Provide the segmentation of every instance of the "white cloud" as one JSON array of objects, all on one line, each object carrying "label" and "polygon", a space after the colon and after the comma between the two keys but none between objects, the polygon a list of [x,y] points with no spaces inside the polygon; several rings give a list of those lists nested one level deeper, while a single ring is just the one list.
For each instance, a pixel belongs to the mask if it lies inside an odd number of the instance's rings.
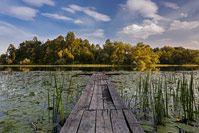
[{"label": "white cloud", "polygon": [[188,16],[188,14],[186,13],[180,13],[180,16],[184,18],[187,18]]},{"label": "white cloud", "polygon": [[82,20],[76,19],[78,20],[74,20],[74,23],[79,24],[83,24],[84,22]]},{"label": "white cloud", "polygon": [[73,21],[73,23],[78,24],[83,24],[83,21],[79,20],[80,19],[74,20],[74,19],[69,17],[63,16],[57,14],[47,13],[42,13],[40,14],[46,17],[55,19],[59,20],[68,21]]},{"label": "white cloud", "polygon": [[167,7],[171,8],[172,9],[179,9],[180,8],[177,4],[170,2],[164,2],[163,4]]},{"label": "white cloud", "polygon": [[105,37],[104,30],[102,29],[97,29],[91,33],[87,34],[84,35],[86,36],[97,37],[101,38]]},{"label": "white cloud", "polygon": [[178,20],[176,20],[172,22],[169,29],[172,30],[190,30],[198,27],[199,25],[199,21],[191,21],[187,22],[189,21],[184,21],[182,22]]},{"label": "white cloud", "polygon": [[70,8],[65,8],[67,7],[61,9],[67,11],[71,13],[75,13],[75,10],[74,10]]},{"label": "white cloud", "polygon": [[26,20],[33,20],[33,19],[36,15],[38,11],[38,10],[28,7],[24,6],[21,6],[11,5],[4,2],[3,1],[0,5],[0,14],[11,16],[19,19]]},{"label": "white cloud", "polygon": [[126,5],[131,11],[135,12],[139,12],[143,17],[147,18],[151,18],[157,20],[158,20],[167,19],[159,15],[158,14],[158,6],[155,4],[157,3],[155,3],[150,0],[127,0],[127,4]]},{"label": "white cloud", "polygon": [[163,34],[161,33],[165,32],[164,28],[156,24],[158,23],[153,21],[148,20],[144,20],[143,24],[141,25],[134,24],[124,27],[122,31],[118,33],[129,35],[127,36],[132,37],[140,38],[145,39],[146,39],[150,36],[152,35]]},{"label": "white cloud", "polygon": [[42,16],[43,14],[43,16],[55,19],[67,21],[73,21],[73,19],[68,17],[59,15],[57,14],[45,13],[41,13]]},{"label": "white cloud", "polygon": [[198,45],[199,45],[199,42],[197,41],[192,41],[193,44]]},{"label": "white cloud", "polygon": [[68,11],[74,13],[77,11],[82,12],[83,12],[89,16],[92,17],[97,21],[102,21],[106,22],[111,21],[111,18],[108,16],[97,12],[92,9],[87,7],[82,7],[77,5],[71,4],[73,5],[69,5],[69,8],[62,8],[63,10]]},{"label": "white cloud", "polygon": [[24,2],[35,6],[39,6],[39,7],[45,4],[50,6],[54,6],[55,4],[53,0],[23,0]]},{"label": "white cloud", "polygon": [[18,28],[13,25],[3,21],[0,21],[0,25],[1,29],[4,29],[0,31],[0,36],[7,34],[10,34],[8,35],[15,37],[13,38],[22,36],[29,37],[31,36],[32,38],[34,35],[30,33],[24,31]]}]

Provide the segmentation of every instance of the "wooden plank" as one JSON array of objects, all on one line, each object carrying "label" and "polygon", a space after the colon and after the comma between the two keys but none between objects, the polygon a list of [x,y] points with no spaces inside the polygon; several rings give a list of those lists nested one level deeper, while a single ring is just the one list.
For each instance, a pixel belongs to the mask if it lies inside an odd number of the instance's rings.
[{"label": "wooden plank", "polygon": [[97,85],[95,85],[93,94],[91,102],[89,109],[91,110],[98,109],[103,109],[103,104],[102,91],[102,87]]},{"label": "wooden plank", "polygon": [[125,120],[122,110],[111,110],[111,117],[113,132],[116,133],[130,133],[130,131]]},{"label": "wooden plank", "polygon": [[124,103],[124,102],[117,91],[114,87],[112,83],[109,81],[107,81],[107,85],[112,99],[115,107],[117,109],[128,109]]},{"label": "wooden plank", "polygon": [[95,75],[93,75],[89,81],[86,87],[77,103],[74,108],[70,114],[61,131],[61,133],[74,133],[72,132],[76,133],[77,129],[78,129],[81,118],[83,113],[83,109],[88,109],[90,105],[90,103],[92,96],[93,89],[94,85],[92,85],[93,83],[93,79]]},{"label": "wooden plank", "polygon": [[97,110],[96,126],[96,133],[112,133],[112,127],[110,117],[110,110]]},{"label": "wooden plank", "polygon": [[141,133],[145,132],[143,130],[135,118],[132,112],[129,110],[127,108],[119,94],[116,90],[111,82],[106,80],[108,78],[106,75],[99,73],[95,74],[93,74],[81,96],[76,105],[69,116],[61,131],[61,133],[96,133],[94,132],[101,133],[127,133],[132,132]]},{"label": "wooden plank", "polygon": [[101,85],[104,85],[102,86],[107,85],[107,80],[101,80]]},{"label": "wooden plank", "polygon": [[102,95],[103,99],[104,109],[115,109],[115,107],[112,100],[110,93],[107,87],[107,85],[105,86],[100,86],[103,88],[102,91]]},{"label": "wooden plank", "polygon": [[108,76],[107,76],[104,74],[103,73],[102,80],[108,80]]},{"label": "wooden plank", "polygon": [[96,124],[96,133],[104,133],[105,131],[105,126],[103,116],[103,111],[101,110],[97,110]]},{"label": "wooden plank", "polygon": [[74,109],[77,110],[84,109],[82,108],[88,109],[90,105],[91,100],[93,93],[94,86],[93,85],[89,85],[89,83],[86,87],[86,88],[80,97],[80,98],[77,103]]},{"label": "wooden plank", "polygon": [[103,116],[105,124],[105,132],[108,133],[112,133],[113,131],[111,121],[111,117],[110,119],[111,115],[110,116],[111,111],[109,110],[103,110]]},{"label": "wooden plank", "polygon": [[82,119],[80,125],[78,132],[79,133],[95,133],[95,123],[96,115],[96,111],[84,111]]},{"label": "wooden plank", "polygon": [[83,113],[83,110],[78,110],[80,111],[74,110],[73,110],[69,116],[66,122],[60,132],[61,133],[76,133],[78,130],[80,123]]},{"label": "wooden plank", "polygon": [[91,78],[86,86],[85,90],[83,92],[74,108],[74,110],[78,110],[83,109],[83,108],[88,110],[90,105],[93,93],[94,87],[94,80],[96,76],[94,73],[91,77]]},{"label": "wooden plank", "polygon": [[124,114],[125,117],[128,123],[129,127],[130,127],[132,132],[135,133],[144,133],[144,131],[141,127],[139,123],[138,123],[131,110],[123,110]]}]

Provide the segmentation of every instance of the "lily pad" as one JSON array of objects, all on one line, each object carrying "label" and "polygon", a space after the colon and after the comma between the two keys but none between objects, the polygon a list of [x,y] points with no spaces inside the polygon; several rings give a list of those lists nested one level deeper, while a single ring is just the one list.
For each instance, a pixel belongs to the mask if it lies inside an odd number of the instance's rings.
[{"label": "lily pad", "polygon": [[177,127],[180,128],[185,131],[190,132],[196,132],[194,131],[198,130],[198,128],[188,125],[183,124],[181,123],[177,123]]},{"label": "lily pad", "polygon": [[154,131],[154,128],[150,126],[145,125],[141,125],[142,129],[145,131],[151,132]]},{"label": "lily pad", "polygon": [[152,125],[152,122],[151,121],[143,120],[138,122],[142,125]]},{"label": "lily pad", "polygon": [[157,128],[157,133],[179,133],[179,130],[175,127],[159,126]]}]

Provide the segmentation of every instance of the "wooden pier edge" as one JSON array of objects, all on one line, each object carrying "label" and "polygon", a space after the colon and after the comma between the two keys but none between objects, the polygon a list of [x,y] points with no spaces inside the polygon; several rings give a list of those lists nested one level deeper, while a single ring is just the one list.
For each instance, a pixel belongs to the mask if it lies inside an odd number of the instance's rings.
[{"label": "wooden pier edge", "polygon": [[80,98],[74,108],[70,114],[63,127],[61,130],[61,133],[144,133],[144,132],[140,125],[135,118],[132,112],[132,111],[127,108],[119,94],[114,87],[112,83],[108,80],[108,76],[102,73],[95,73],[97,74],[92,74],[91,78],[88,83]]}]

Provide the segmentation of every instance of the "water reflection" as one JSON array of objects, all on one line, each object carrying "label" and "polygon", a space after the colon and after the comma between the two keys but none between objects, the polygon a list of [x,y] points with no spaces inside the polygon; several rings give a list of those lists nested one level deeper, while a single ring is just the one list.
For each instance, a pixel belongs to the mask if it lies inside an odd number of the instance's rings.
[{"label": "water reflection", "polygon": [[120,67],[0,67],[0,71],[9,71],[7,72],[16,71],[21,71],[25,72],[34,71],[69,71],[73,70],[90,71],[96,71],[100,72],[105,71],[194,71],[199,70],[199,66],[195,67],[185,67],[181,66],[169,67],[137,67],[127,66],[124,66]]}]

